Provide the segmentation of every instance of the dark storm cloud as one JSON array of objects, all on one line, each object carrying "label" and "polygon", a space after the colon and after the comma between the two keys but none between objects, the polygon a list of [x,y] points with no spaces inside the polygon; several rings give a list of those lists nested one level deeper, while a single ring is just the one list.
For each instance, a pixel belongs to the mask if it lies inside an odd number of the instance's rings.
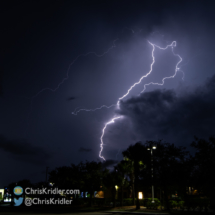
[{"label": "dark storm cloud", "polygon": [[81,147],[80,146],[79,152],[90,152],[92,149]]},{"label": "dark storm cloud", "polygon": [[215,74],[212,78],[208,79],[204,85],[191,92],[184,92],[177,95],[174,90],[155,90],[151,92],[147,92],[138,97],[134,97],[126,101],[121,101],[121,108],[118,112],[131,120],[135,131],[139,134],[143,135],[148,140],[159,138],[169,141],[182,144],[190,143],[194,135],[205,138],[214,135],[215,121]]},{"label": "dark storm cloud", "polygon": [[8,153],[16,160],[22,161],[30,163],[39,164],[39,165],[42,164],[46,163],[50,156],[49,155],[43,148],[36,146],[34,146],[24,140],[9,140],[3,136],[1,134],[0,139],[0,150],[2,150]]},{"label": "dark storm cloud", "polygon": [[112,167],[118,163],[118,161],[117,160],[107,159],[109,160],[105,160],[102,164],[103,168]]}]

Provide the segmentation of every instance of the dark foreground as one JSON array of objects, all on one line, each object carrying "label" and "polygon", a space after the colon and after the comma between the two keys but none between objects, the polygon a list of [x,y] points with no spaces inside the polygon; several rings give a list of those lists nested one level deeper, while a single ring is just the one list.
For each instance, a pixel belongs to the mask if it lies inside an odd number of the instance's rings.
[{"label": "dark foreground", "polygon": [[140,210],[135,210],[135,206],[127,206],[114,208],[104,207],[103,208],[99,207],[82,207],[60,206],[48,206],[44,207],[40,206],[35,207],[29,206],[31,207],[14,207],[0,206],[0,214],[3,215],[8,215],[21,214],[28,215],[26,214],[32,215],[36,215],[40,214],[49,215],[55,214],[62,215],[70,215],[68,214],[74,215],[78,214],[79,215],[92,215],[94,214],[96,215],[125,214],[123,215],[130,214],[157,215],[169,215],[167,214],[179,215],[183,214],[184,215],[199,215],[199,214],[203,215],[210,214],[208,215],[215,214],[211,212],[213,211],[205,212],[199,212],[198,210],[194,211],[189,211],[171,210],[171,212],[169,212],[162,210],[155,210],[147,209],[143,207],[142,206]]}]

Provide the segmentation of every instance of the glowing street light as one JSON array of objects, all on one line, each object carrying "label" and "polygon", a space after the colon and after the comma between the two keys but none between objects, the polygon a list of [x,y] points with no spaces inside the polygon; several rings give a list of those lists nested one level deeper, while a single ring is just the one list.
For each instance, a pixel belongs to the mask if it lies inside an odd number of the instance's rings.
[{"label": "glowing street light", "polygon": [[152,203],[154,203],[154,187],[153,182],[154,184],[153,177],[153,151],[154,149],[155,151],[156,147],[155,145],[149,145],[151,146],[147,148],[147,150],[151,150],[151,167],[152,181]]}]

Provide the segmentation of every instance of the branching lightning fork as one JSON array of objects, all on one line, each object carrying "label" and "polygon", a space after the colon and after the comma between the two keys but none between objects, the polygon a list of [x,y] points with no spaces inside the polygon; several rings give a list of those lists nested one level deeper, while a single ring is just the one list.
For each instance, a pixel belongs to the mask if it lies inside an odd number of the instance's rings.
[{"label": "branching lightning fork", "polygon": [[[183,71],[181,70],[180,70],[179,65],[182,61],[182,59],[180,56],[180,55],[174,53],[174,47],[176,47],[176,41],[174,41],[169,45],[163,48],[152,43],[148,41],[148,42],[152,47],[152,63],[151,63],[149,72],[145,75],[140,78],[138,82],[134,83],[128,90],[126,94],[119,98],[116,105],[119,110],[120,106],[120,100],[124,99],[136,85],[140,84],[142,80],[150,75],[153,69],[153,66],[155,62],[155,58],[154,54],[155,48],[157,48],[161,50],[165,50],[171,47],[173,55],[179,58],[179,60],[176,65],[174,75],[168,77],[164,77],[162,80],[162,83],[156,83],[152,82],[145,84],[144,85],[144,89],[140,92],[143,93],[148,85],[163,85],[165,80],[167,79],[174,78],[179,70],[183,73],[183,75],[182,79],[184,79],[184,75]],[[105,160],[104,156],[101,155],[103,150],[103,144],[104,146],[103,138],[105,134],[105,131],[107,127],[109,124],[113,124],[115,121],[116,120],[121,118],[121,116],[114,116],[111,120],[107,122],[102,130],[102,134],[100,138],[101,142],[100,144],[100,148],[99,157],[104,160]],[[109,108],[115,106],[115,105],[108,106],[104,105],[103,104],[100,108],[90,109],[81,109],[77,111],[75,110],[72,114],[76,115],[81,111],[95,111],[100,109],[104,107],[107,108]]]},{"label": "branching lightning fork", "polygon": [[109,106],[103,105],[101,107],[93,109],[80,109],[76,108],[75,111],[72,112],[73,115],[77,115],[79,112],[83,111],[90,112],[102,109],[103,108],[110,108],[116,106],[116,104],[113,104]]},{"label": "branching lightning fork", "polygon": [[[29,98],[30,97],[25,97],[30,100],[30,110],[28,114],[27,121],[27,126],[25,131],[25,135],[27,135],[27,131],[29,127],[29,121],[32,110],[33,102],[35,98],[45,91],[47,91],[56,92],[65,81],[68,80],[69,76],[69,72],[71,67],[79,58],[88,56],[89,55],[95,55],[97,57],[102,57],[108,53],[109,53],[109,51],[116,47],[115,43],[118,39],[118,38],[114,40],[111,47],[107,49],[108,50],[102,53],[103,54],[98,54],[95,52],[89,52],[85,54],[81,54],[76,57],[70,64],[68,68],[66,73],[66,77],[63,78],[61,82],[59,82],[56,88],[51,88],[47,87],[42,89],[33,96]],[[82,111],[82,109],[77,111],[76,112],[77,108],[76,109],[73,113],[75,115],[77,115],[78,112]],[[96,110],[99,109],[103,108],[103,106],[100,108],[96,108]],[[107,105],[106,108],[109,108]],[[94,111],[93,109],[90,111]],[[113,105],[109,106],[112,107]]]},{"label": "branching lightning fork", "polygon": [[93,55],[92,54],[96,56],[97,57],[102,57],[106,54],[112,49],[116,47],[115,44],[115,42],[119,39],[115,39],[113,42],[113,44],[110,48],[109,47],[107,51],[103,52],[103,54],[100,54],[100,55],[95,52],[89,52],[85,54],[78,55],[70,64],[67,70],[66,77],[62,79],[62,81],[58,84],[56,88],[52,89],[53,88],[44,88],[37,93],[32,97],[30,98],[32,99],[36,97],[41,93],[47,90],[54,92],[59,89],[59,88],[69,77],[69,72],[72,65],[81,57],[85,57],[89,55]]}]

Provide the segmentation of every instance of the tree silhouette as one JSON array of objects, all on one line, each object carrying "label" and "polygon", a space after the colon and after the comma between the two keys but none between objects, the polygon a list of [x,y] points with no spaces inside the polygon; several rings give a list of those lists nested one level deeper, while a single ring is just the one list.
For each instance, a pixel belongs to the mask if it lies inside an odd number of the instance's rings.
[{"label": "tree silhouette", "polygon": [[215,187],[214,183],[215,179],[215,167],[214,169],[215,163],[215,139],[214,137],[210,137],[208,141],[203,139],[199,139],[195,136],[195,141],[190,145],[195,148],[196,152],[194,157],[193,158],[194,164],[195,164],[193,168],[193,182],[196,187],[202,195],[211,197],[210,198],[210,203],[211,207],[215,212],[215,199],[214,195]]},{"label": "tree silhouette", "polygon": [[183,181],[184,183],[184,178],[188,175],[185,175],[186,171],[183,170],[185,162],[186,162],[186,157],[188,153],[185,149],[185,147],[176,147],[174,144],[164,143],[163,144],[161,140],[159,141],[149,141],[145,143],[151,143],[157,146],[156,150],[155,150],[153,158],[154,165],[154,177],[156,185],[164,189],[164,196],[167,210],[170,210],[168,198],[168,195],[171,194],[171,188],[172,186],[175,192],[175,187],[179,188],[178,184],[179,185]]},{"label": "tree silhouette", "polygon": [[[134,195],[136,198],[136,209],[140,209],[140,205],[138,197],[139,185],[140,170],[144,167],[143,163],[143,159],[145,162],[148,153],[147,152],[146,147],[144,146],[139,142],[138,142],[134,145],[130,145],[127,150],[126,150],[122,152],[124,157],[127,161],[131,163],[133,171],[134,171],[134,187],[135,195]],[[133,178],[130,178],[131,181]]]},{"label": "tree silhouette", "polygon": [[118,166],[115,166],[115,171],[117,172],[118,176],[119,184],[121,192],[120,203],[122,207],[123,205],[123,196],[124,188],[128,186],[128,181],[126,177],[130,172],[130,167],[129,163],[125,161],[121,161],[121,162],[116,165]]},{"label": "tree silhouette", "polygon": [[89,191],[90,195],[90,200],[89,205],[92,206],[92,201],[93,193],[101,188],[103,184],[103,179],[107,173],[107,170],[102,170],[102,163],[100,162],[91,161],[91,162],[86,161],[86,162],[84,166],[84,171],[83,176],[85,189]]},{"label": "tree silhouette", "polygon": [[116,191],[117,187],[116,187],[119,183],[120,185],[121,180],[120,176],[116,170],[115,168],[112,172],[108,172],[108,175],[107,173],[103,180],[104,184],[107,187],[105,188],[111,189],[112,196],[113,206],[114,207],[116,207]]}]

